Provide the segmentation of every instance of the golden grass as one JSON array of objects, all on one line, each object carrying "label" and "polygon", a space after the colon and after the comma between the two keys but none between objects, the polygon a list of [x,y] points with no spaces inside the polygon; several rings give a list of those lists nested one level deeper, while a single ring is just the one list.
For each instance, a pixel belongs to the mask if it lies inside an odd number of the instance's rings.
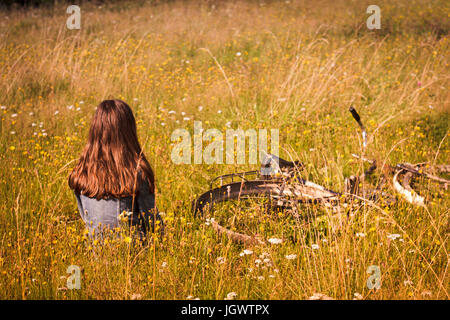
[{"label": "golden grass", "polygon": [[[361,165],[350,156],[361,151],[358,129],[347,111],[351,103],[359,110],[372,136],[368,152],[390,163],[413,162],[449,163],[448,113],[449,61],[448,17],[450,13],[448,1],[380,1],[382,30],[372,31],[365,28],[367,1],[324,0],[279,2],[181,2],[153,5],[82,5],[82,30],[66,30],[65,7],[33,9],[25,11],[0,12],[0,104],[6,106],[1,110],[0,227],[0,297],[4,299],[129,299],[133,298],[166,299],[222,299],[230,292],[236,292],[238,299],[305,299],[319,292],[338,299],[353,299],[356,292],[366,299],[449,299],[448,256],[449,192],[427,186],[427,208],[416,208],[402,201],[394,207],[366,206],[342,216],[329,214],[302,228],[281,217],[266,220],[256,232],[279,238],[294,231],[298,242],[255,246],[251,255],[240,255],[244,248],[218,238],[208,225],[190,214],[190,202],[207,187],[207,181],[216,175],[249,169],[246,165],[174,165],[170,160],[172,131],[179,127],[192,129],[193,119],[203,121],[203,127],[225,130],[227,121],[234,128],[280,128],[281,157],[300,159],[308,166],[308,178],[336,190],[343,190],[343,177],[362,171]],[[125,241],[116,241],[101,248],[87,241],[73,195],[67,185],[67,176],[84,144],[93,110],[100,101],[113,96],[129,102],[137,117],[140,140],[157,176],[157,203],[166,224],[166,236],[142,248]],[[72,264],[82,267],[82,290],[66,290],[66,268]],[[366,286],[368,266],[379,265],[382,278],[381,290],[369,290]],[[325,209],[314,207],[304,211],[312,215]],[[392,240],[390,234],[399,234],[401,239]],[[295,259],[285,258],[295,253]]]}]

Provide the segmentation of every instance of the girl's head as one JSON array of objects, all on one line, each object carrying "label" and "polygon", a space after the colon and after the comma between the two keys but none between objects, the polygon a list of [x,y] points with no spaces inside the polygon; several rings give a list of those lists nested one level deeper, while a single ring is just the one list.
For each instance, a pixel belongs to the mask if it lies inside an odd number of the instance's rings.
[{"label": "girl's head", "polygon": [[140,147],[137,136],[135,119],[131,109],[126,103],[120,100],[105,100],[99,104],[91,123],[88,140],[77,165],[69,176],[69,185],[76,193],[99,199],[111,197],[117,198],[137,195],[139,183],[138,173],[149,183],[150,192],[154,193],[154,174]]}]

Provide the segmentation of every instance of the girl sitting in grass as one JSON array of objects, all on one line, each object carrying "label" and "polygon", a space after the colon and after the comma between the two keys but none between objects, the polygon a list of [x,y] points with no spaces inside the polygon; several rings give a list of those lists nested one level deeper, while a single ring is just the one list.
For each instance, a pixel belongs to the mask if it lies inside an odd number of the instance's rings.
[{"label": "girl sitting in grass", "polygon": [[149,232],[162,231],[162,222],[155,205],[155,183],[154,174],[150,165],[144,155],[137,138],[136,123],[131,108],[124,102],[120,100],[105,100],[99,104],[92,120],[87,143],[77,165],[69,175],[69,187],[73,189],[76,196],[79,212],[91,235],[99,235],[106,229],[112,230],[118,228],[123,217],[127,221],[129,226],[136,230],[141,238]]}]

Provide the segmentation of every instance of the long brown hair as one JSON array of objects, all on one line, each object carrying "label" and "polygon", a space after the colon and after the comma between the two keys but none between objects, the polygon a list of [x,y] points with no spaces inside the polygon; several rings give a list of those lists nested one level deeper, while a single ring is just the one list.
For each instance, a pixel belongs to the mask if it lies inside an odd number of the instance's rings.
[{"label": "long brown hair", "polygon": [[82,194],[92,198],[102,199],[111,197],[118,198],[137,195],[139,183],[138,175],[148,183],[150,192],[154,194],[154,174],[140,147],[137,136],[135,119],[131,109],[123,100],[105,100],[99,104],[92,120],[87,143],[82,153],[78,163],[69,176],[69,186],[78,194]]}]

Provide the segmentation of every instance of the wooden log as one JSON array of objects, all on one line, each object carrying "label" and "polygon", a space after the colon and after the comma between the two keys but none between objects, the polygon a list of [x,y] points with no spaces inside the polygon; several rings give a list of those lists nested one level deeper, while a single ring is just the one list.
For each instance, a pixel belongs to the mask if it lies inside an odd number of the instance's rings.
[{"label": "wooden log", "polygon": [[262,241],[256,237],[252,237],[248,235],[232,231],[220,225],[216,222],[211,219],[211,225],[215,231],[219,234],[219,236],[225,235],[231,240],[236,243],[238,243],[246,245],[254,245],[261,244],[264,242]]}]

